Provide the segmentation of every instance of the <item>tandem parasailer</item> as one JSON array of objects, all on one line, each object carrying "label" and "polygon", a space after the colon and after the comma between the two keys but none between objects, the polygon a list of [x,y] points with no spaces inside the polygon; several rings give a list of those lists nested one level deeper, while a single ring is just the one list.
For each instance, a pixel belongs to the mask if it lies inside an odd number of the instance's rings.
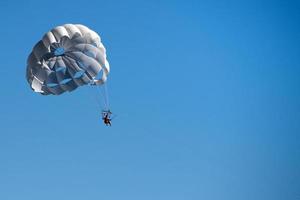
[{"label": "tandem parasailer", "polygon": [[[29,56],[27,62],[26,78],[32,90],[43,95],[59,95],[67,91],[70,92],[84,85],[88,85],[98,87],[106,82],[110,69],[109,63],[106,58],[106,50],[101,41],[100,37],[97,33],[85,26],[80,24],[66,24],[64,25],[55,27],[44,35],[42,39],[34,46],[32,51]],[[106,102],[105,109],[102,114],[102,119],[105,125],[111,125],[111,116],[112,114],[108,107],[108,102]],[[107,98],[107,93],[105,93],[104,102]]]}]

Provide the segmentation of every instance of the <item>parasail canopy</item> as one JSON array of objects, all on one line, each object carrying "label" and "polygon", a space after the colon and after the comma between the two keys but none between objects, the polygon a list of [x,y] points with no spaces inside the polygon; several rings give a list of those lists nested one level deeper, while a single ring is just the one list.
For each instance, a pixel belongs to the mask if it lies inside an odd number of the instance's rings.
[{"label": "parasail canopy", "polygon": [[77,24],[66,24],[64,25],[55,27],[55,28],[45,34],[41,40],[35,45],[27,60],[27,65],[26,78],[33,91],[46,95],[52,94],[57,95],[61,94],[67,91],[73,91],[78,87],[86,84],[99,85],[105,83],[109,70],[109,64],[106,58],[106,50],[102,43],[99,35],[95,32],[83,25]]}]

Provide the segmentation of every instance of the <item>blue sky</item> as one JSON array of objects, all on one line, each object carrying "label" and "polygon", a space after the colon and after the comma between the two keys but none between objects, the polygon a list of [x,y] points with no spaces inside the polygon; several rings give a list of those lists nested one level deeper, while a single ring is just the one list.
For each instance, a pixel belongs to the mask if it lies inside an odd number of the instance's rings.
[{"label": "blue sky", "polygon": [[[296,1],[199,1],[194,0],[178,1],[40,1],[29,0],[25,2],[2,0],[0,6],[2,46],[1,50],[0,149],[0,199],[11,200],[95,199],[116,200],[164,200],[168,199],[177,200],[228,200],[300,200],[300,56],[300,37],[299,33],[300,15],[300,4]],[[94,98],[95,89],[87,87],[82,87],[73,92],[57,96],[43,96],[32,92],[25,79],[26,60],[33,46],[50,28],[67,23],[82,23],[99,33],[106,48],[111,68],[108,85],[111,108],[118,116],[111,127],[106,127],[100,122],[99,115],[100,110]]]}]

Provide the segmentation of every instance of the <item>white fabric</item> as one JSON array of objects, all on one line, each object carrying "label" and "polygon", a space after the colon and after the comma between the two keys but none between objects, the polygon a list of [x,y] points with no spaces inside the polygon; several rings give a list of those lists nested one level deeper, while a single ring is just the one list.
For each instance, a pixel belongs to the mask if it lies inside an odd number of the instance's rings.
[{"label": "white fabric", "polygon": [[[56,27],[44,35],[42,39],[34,46],[32,51],[28,58],[27,63],[26,77],[33,91],[46,95],[52,94],[57,95],[61,94],[67,91],[71,91],[82,85],[89,84],[102,84],[106,81],[109,70],[109,64],[106,58],[106,51],[98,34],[85,26],[78,24],[66,24],[61,26]],[[103,76],[99,79],[95,78],[100,74]]]}]

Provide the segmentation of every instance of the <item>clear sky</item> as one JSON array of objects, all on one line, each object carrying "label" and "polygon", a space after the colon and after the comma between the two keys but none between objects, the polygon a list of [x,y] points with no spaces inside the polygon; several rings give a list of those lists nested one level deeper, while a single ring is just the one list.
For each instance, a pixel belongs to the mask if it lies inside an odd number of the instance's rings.
[{"label": "clear sky", "polygon": [[[182,200],[300,200],[300,47],[300,1],[223,0],[203,1],[199,0],[125,1],[106,0],[84,1],[38,1],[32,0],[24,1],[0,0],[1,29],[0,106],[0,200]],[[66,23],[82,23],[99,33],[106,48],[111,68],[108,85],[111,108],[118,116],[111,127],[105,127],[99,119],[100,110],[94,98],[95,90],[87,86],[59,96],[43,96],[32,92],[25,78],[26,60],[33,46],[49,29]]]}]

